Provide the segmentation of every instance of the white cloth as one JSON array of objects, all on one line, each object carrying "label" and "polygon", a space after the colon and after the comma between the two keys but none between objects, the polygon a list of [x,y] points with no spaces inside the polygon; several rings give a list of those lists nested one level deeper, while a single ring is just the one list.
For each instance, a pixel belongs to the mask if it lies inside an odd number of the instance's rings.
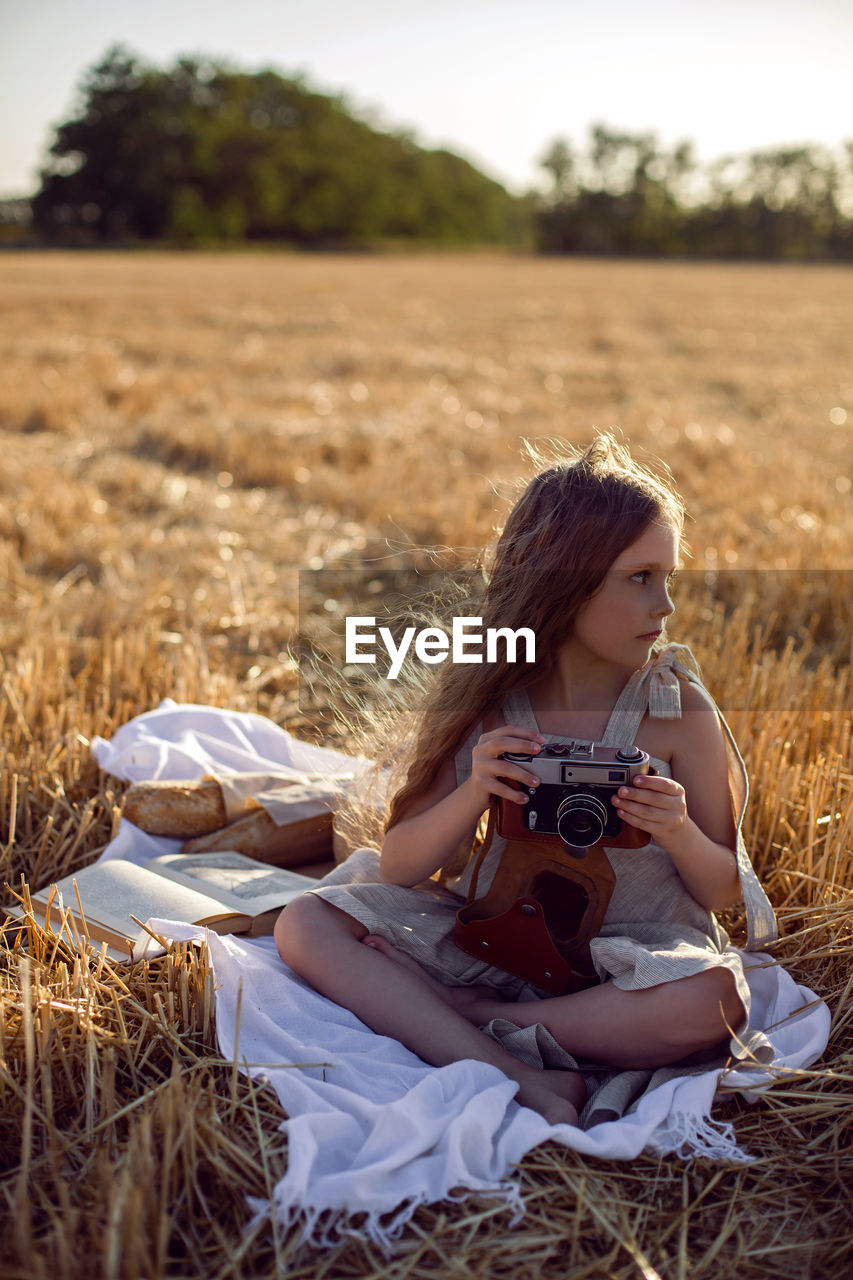
[{"label": "white cloth", "polygon": [[[303,791],[306,780],[322,778],[328,785],[329,798],[340,793],[371,762],[300,741],[263,716],[194,704],[180,704],[165,698],[158,708],[134,718],[119,729],[110,741],[97,736],[90,743],[94,758],[103,770],[127,782],[155,781],[186,781],[212,775],[220,780],[227,805],[233,806],[229,821],[239,815],[249,794],[279,823],[301,817],[292,804],[282,802],[274,790],[267,792],[247,783],[248,778],[271,787],[277,777],[286,782],[291,796]],[[183,841],[148,836],[122,819],[116,839],[104,851],[103,857],[117,857],[140,864],[159,854],[178,852]],[[317,787],[308,788],[307,814],[315,815]]]},{"label": "white cloth", "polygon": [[165,698],[157,709],[142,714],[121,727],[110,741],[96,736],[91,743],[92,752],[101,769],[129,782],[163,779],[178,781],[213,775],[267,774],[292,777],[298,781],[306,775],[322,774],[330,778],[350,774],[369,762],[298,740],[264,716],[195,704],[180,704]]},{"label": "white cloth", "polygon": [[[583,1131],[567,1125],[549,1126],[541,1116],[513,1102],[516,1086],[494,1067],[468,1060],[440,1068],[429,1067],[397,1042],[374,1034],[349,1012],[322,997],[283,966],[270,939],[254,940],[208,935],[216,986],[216,1025],[220,1051],[250,1074],[270,1080],[289,1118],[282,1126],[288,1142],[288,1171],[276,1186],[272,1202],[252,1201],[256,1218],[275,1214],[285,1226],[299,1224],[304,1240],[329,1245],[351,1230],[388,1248],[419,1204],[448,1199],[461,1188],[503,1196],[518,1213],[524,1210],[511,1170],[531,1148],[550,1138],[588,1155],[627,1160],[646,1150],[741,1160],[754,1158],[739,1148],[732,1125],[710,1117],[715,1094],[738,1090],[753,1099],[776,1079],[813,1064],[827,1046],[830,1019],[827,1007],[766,956],[744,954],[756,1025],[764,1027],[777,1055],[772,1069],[749,1065],[722,1074],[717,1070],[678,1077],[643,1095],[632,1113]],[[239,759],[249,773],[271,764],[318,771],[327,754],[334,769],[352,768],[351,759],[297,742],[262,717],[167,702],[123,727],[109,744],[98,738],[92,747],[99,764],[122,777],[186,778],[215,772]],[[148,837],[123,820],[117,838],[103,856],[130,856],[139,861],[176,847],[177,842]],[[205,930],[159,919],[149,923],[158,933],[180,940],[204,937]]]}]

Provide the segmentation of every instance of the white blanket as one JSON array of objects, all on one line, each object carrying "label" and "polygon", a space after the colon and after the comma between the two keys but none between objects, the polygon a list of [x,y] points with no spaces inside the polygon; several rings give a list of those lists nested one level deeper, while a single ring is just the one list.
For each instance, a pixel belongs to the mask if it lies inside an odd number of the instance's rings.
[{"label": "white blanket", "polygon": [[[375,1034],[350,1013],[320,996],[282,964],[271,941],[208,935],[216,985],[216,1023],[220,1051],[250,1074],[270,1080],[289,1118],[282,1126],[288,1145],[288,1168],[269,1203],[253,1201],[256,1217],[276,1214],[284,1226],[299,1224],[305,1240],[328,1245],[351,1230],[388,1248],[418,1205],[480,1191],[501,1196],[520,1214],[524,1209],[511,1170],[531,1148],[550,1138],[591,1156],[629,1160],[644,1150],[745,1160],[761,1155],[740,1150],[731,1125],[709,1117],[715,1096],[737,1089],[752,1100],[776,1079],[811,1065],[827,1047],[829,1009],[766,956],[745,956],[755,1024],[765,1028],[777,1055],[773,1067],[741,1066],[722,1075],[718,1070],[676,1078],[642,1096],[634,1112],[584,1131],[566,1125],[554,1126],[514,1101],[516,1086],[495,1068],[468,1059],[440,1069],[429,1067],[398,1043]],[[344,755],[301,743],[262,717],[167,701],[121,728],[111,742],[96,738],[91,747],[99,766],[124,780],[185,779],[220,772],[349,771],[355,762]],[[148,837],[125,820],[103,857],[120,856],[139,862],[179,847],[178,842]],[[157,932],[176,939],[203,938],[205,930],[160,920],[149,922]]]}]

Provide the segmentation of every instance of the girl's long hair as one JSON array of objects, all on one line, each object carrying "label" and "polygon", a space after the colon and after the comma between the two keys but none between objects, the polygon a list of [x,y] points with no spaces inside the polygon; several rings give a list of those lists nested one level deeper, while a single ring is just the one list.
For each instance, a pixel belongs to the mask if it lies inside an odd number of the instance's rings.
[{"label": "girl's long hair", "polygon": [[[548,673],[560,646],[571,635],[579,609],[602,587],[607,571],[618,556],[654,522],[672,524],[680,534],[684,520],[684,507],[665,468],[658,474],[634,462],[627,449],[609,433],[599,435],[584,452],[562,450],[530,481],[510,513],[486,570],[485,587],[475,609],[485,628],[533,629],[536,640],[536,676]],[[408,806],[429,788],[443,763],[454,755],[488,711],[501,706],[512,689],[532,679],[528,663],[502,661],[470,665],[447,662],[431,669],[430,682],[418,705],[407,712],[404,741],[393,753],[392,797],[385,821],[385,830],[400,820]],[[542,467],[543,455],[530,449],[531,458]]]}]

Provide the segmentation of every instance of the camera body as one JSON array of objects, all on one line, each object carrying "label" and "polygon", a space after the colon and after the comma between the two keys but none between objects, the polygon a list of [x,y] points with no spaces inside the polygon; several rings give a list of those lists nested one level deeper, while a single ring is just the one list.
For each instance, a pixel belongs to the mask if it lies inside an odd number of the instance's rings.
[{"label": "camera body", "polygon": [[539,753],[505,753],[501,758],[522,765],[541,779],[535,788],[512,782],[530,797],[524,806],[502,799],[499,803],[498,830],[501,835],[513,839],[558,841],[578,856],[593,845],[601,843],[616,847],[637,848],[649,842],[649,834],[622,822],[612,803],[612,796],[621,786],[630,786],[638,775],[655,774],[648,755],[636,746],[610,747],[592,741],[571,740],[544,745]]}]

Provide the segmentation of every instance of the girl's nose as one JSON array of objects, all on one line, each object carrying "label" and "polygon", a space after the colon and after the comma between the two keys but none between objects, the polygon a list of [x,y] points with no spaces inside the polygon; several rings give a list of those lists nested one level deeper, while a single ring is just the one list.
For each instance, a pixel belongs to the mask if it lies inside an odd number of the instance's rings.
[{"label": "girl's nose", "polygon": [[668,589],[664,586],[658,604],[654,611],[657,616],[666,617],[672,614],[675,610],[675,606],[669,593]]}]

